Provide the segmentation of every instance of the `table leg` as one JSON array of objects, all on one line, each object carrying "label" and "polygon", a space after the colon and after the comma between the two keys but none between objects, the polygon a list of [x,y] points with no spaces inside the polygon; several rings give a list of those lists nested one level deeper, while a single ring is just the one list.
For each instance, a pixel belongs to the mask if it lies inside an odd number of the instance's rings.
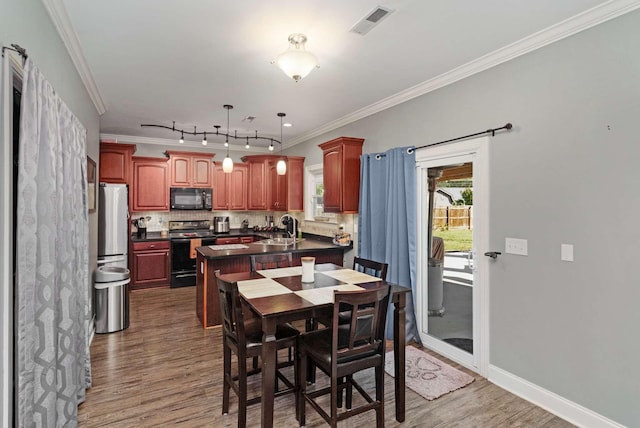
[{"label": "table leg", "polygon": [[395,390],[396,420],[402,423],[405,419],[405,357],[406,335],[406,316],[405,312],[406,298],[406,293],[395,293],[393,298],[394,306],[394,352]]},{"label": "table leg", "polygon": [[262,358],[262,377],[261,410],[261,426],[264,428],[273,428],[274,401],[276,370],[276,339],[275,335],[276,331],[276,324],[275,320],[267,318],[263,318],[262,325],[263,329]]}]

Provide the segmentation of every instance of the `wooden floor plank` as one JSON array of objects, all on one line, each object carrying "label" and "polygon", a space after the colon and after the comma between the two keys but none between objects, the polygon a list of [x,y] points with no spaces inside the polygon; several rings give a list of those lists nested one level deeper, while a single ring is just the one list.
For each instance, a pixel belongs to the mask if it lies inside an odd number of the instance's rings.
[{"label": "wooden floor plank", "polygon": [[[149,289],[131,292],[130,327],[122,332],[96,335],[91,346],[93,385],[87,392],[86,401],[79,407],[79,427],[157,427],[170,426],[231,428],[237,425],[237,399],[232,392],[230,414],[222,417],[222,352],[220,328],[205,329],[201,327],[195,314],[195,287],[173,289]],[[427,351],[457,368],[475,377],[475,381],[464,388],[431,401],[426,400],[408,388],[406,394],[407,405],[406,420],[403,424],[395,422],[393,378],[385,376],[385,427],[530,427],[563,428],[572,425],[506,391],[447,359]],[[274,427],[297,427],[292,394],[275,399]],[[361,428],[375,423],[375,413],[369,412],[339,423],[340,428]],[[248,427],[258,427],[260,419],[260,405],[255,405],[248,408]],[[307,427],[325,427],[325,422],[307,405]],[[365,373],[359,378],[368,390],[373,391],[373,373]],[[259,377],[251,380],[250,392],[259,393]],[[318,384],[326,381],[319,376]]]}]

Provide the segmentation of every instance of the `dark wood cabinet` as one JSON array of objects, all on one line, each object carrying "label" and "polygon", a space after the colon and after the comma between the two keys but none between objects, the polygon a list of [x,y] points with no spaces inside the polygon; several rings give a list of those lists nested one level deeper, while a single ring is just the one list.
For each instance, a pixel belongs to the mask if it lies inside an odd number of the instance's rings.
[{"label": "dark wood cabinet", "polygon": [[217,245],[238,244],[242,242],[240,237],[217,237],[216,241],[216,245]]},{"label": "dark wood cabinet", "polygon": [[277,163],[280,159],[272,159],[267,162],[268,176],[268,186],[267,190],[268,198],[268,209],[276,211],[287,211],[287,175],[277,175]]},{"label": "dark wood cabinet", "polygon": [[340,137],[319,145],[323,152],[323,174],[324,194],[323,199],[325,212],[344,213],[357,213],[359,204],[360,176],[360,159],[364,139],[347,137]]},{"label": "dark wood cabinet", "polygon": [[248,195],[247,208],[250,210],[268,210],[267,189],[268,174],[267,167],[267,161],[272,158],[272,156],[260,155],[250,155],[242,158],[243,162],[246,162],[248,166],[248,176],[247,197]]},{"label": "dark wood cabinet", "polygon": [[212,160],[214,154],[201,153],[197,152],[167,151],[164,153],[169,157],[170,183],[170,187],[213,187],[213,175]]},{"label": "dark wood cabinet", "polygon": [[152,241],[148,242],[134,242],[132,245],[132,289],[137,289],[161,286],[169,286],[170,282],[170,246],[169,241]]},{"label": "dark wood cabinet", "polygon": [[287,159],[287,210],[291,212],[300,212],[304,211],[304,157],[299,157],[289,156]]},{"label": "dark wood cabinet", "polygon": [[113,142],[100,142],[99,173],[99,182],[130,184],[131,176],[131,160],[136,149],[136,145],[126,144],[121,144]]},{"label": "dark wood cabinet", "polygon": [[133,166],[132,201],[131,211],[135,212],[146,211],[169,211],[169,191],[168,187],[169,179],[167,160],[162,158],[142,157],[133,157],[132,162]]},{"label": "dark wood cabinet", "polygon": [[248,210],[298,211],[304,211],[304,157],[286,157],[287,171],[285,175],[278,175],[276,169],[277,163],[281,156],[277,155],[249,155],[241,159],[247,163],[249,170],[248,177]]},{"label": "dark wood cabinet", "polygon": [[247,210],[247,193],[248,171],[248,165],[236,163],[231,173],[224,173],[221,162],[214,163],[214,186],[213,197],[214,201],[213,206],[213,210]]}]

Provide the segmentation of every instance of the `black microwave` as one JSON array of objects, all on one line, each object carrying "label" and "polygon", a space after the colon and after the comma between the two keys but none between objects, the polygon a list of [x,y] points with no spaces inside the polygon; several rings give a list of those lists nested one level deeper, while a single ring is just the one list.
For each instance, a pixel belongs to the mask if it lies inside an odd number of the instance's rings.
[{"label": "black microwave", "polygon": [[170,206],[171,210],[212,210],[212,188],[170,188]]}]

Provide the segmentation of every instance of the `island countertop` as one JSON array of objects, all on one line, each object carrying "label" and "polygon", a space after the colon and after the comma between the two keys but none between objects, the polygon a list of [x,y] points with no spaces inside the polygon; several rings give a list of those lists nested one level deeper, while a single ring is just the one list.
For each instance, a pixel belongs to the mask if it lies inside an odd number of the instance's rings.
[{"label": "island countertop", "polygon": [[352,246],[339,246],[329,242],[305,237],[302,241],[289,245],[270,245],[264,244],[259,241],[243,244],[231,244],[230,246],[238,248],[226,249],[213,249],[208,246],[199,247],[195,250],[206,259],[217,259],[230,257],[249,256],[259,254],[289,252],[294,254],[297,253],[332,251],[338,250],[345,251],[351,250]]}]

